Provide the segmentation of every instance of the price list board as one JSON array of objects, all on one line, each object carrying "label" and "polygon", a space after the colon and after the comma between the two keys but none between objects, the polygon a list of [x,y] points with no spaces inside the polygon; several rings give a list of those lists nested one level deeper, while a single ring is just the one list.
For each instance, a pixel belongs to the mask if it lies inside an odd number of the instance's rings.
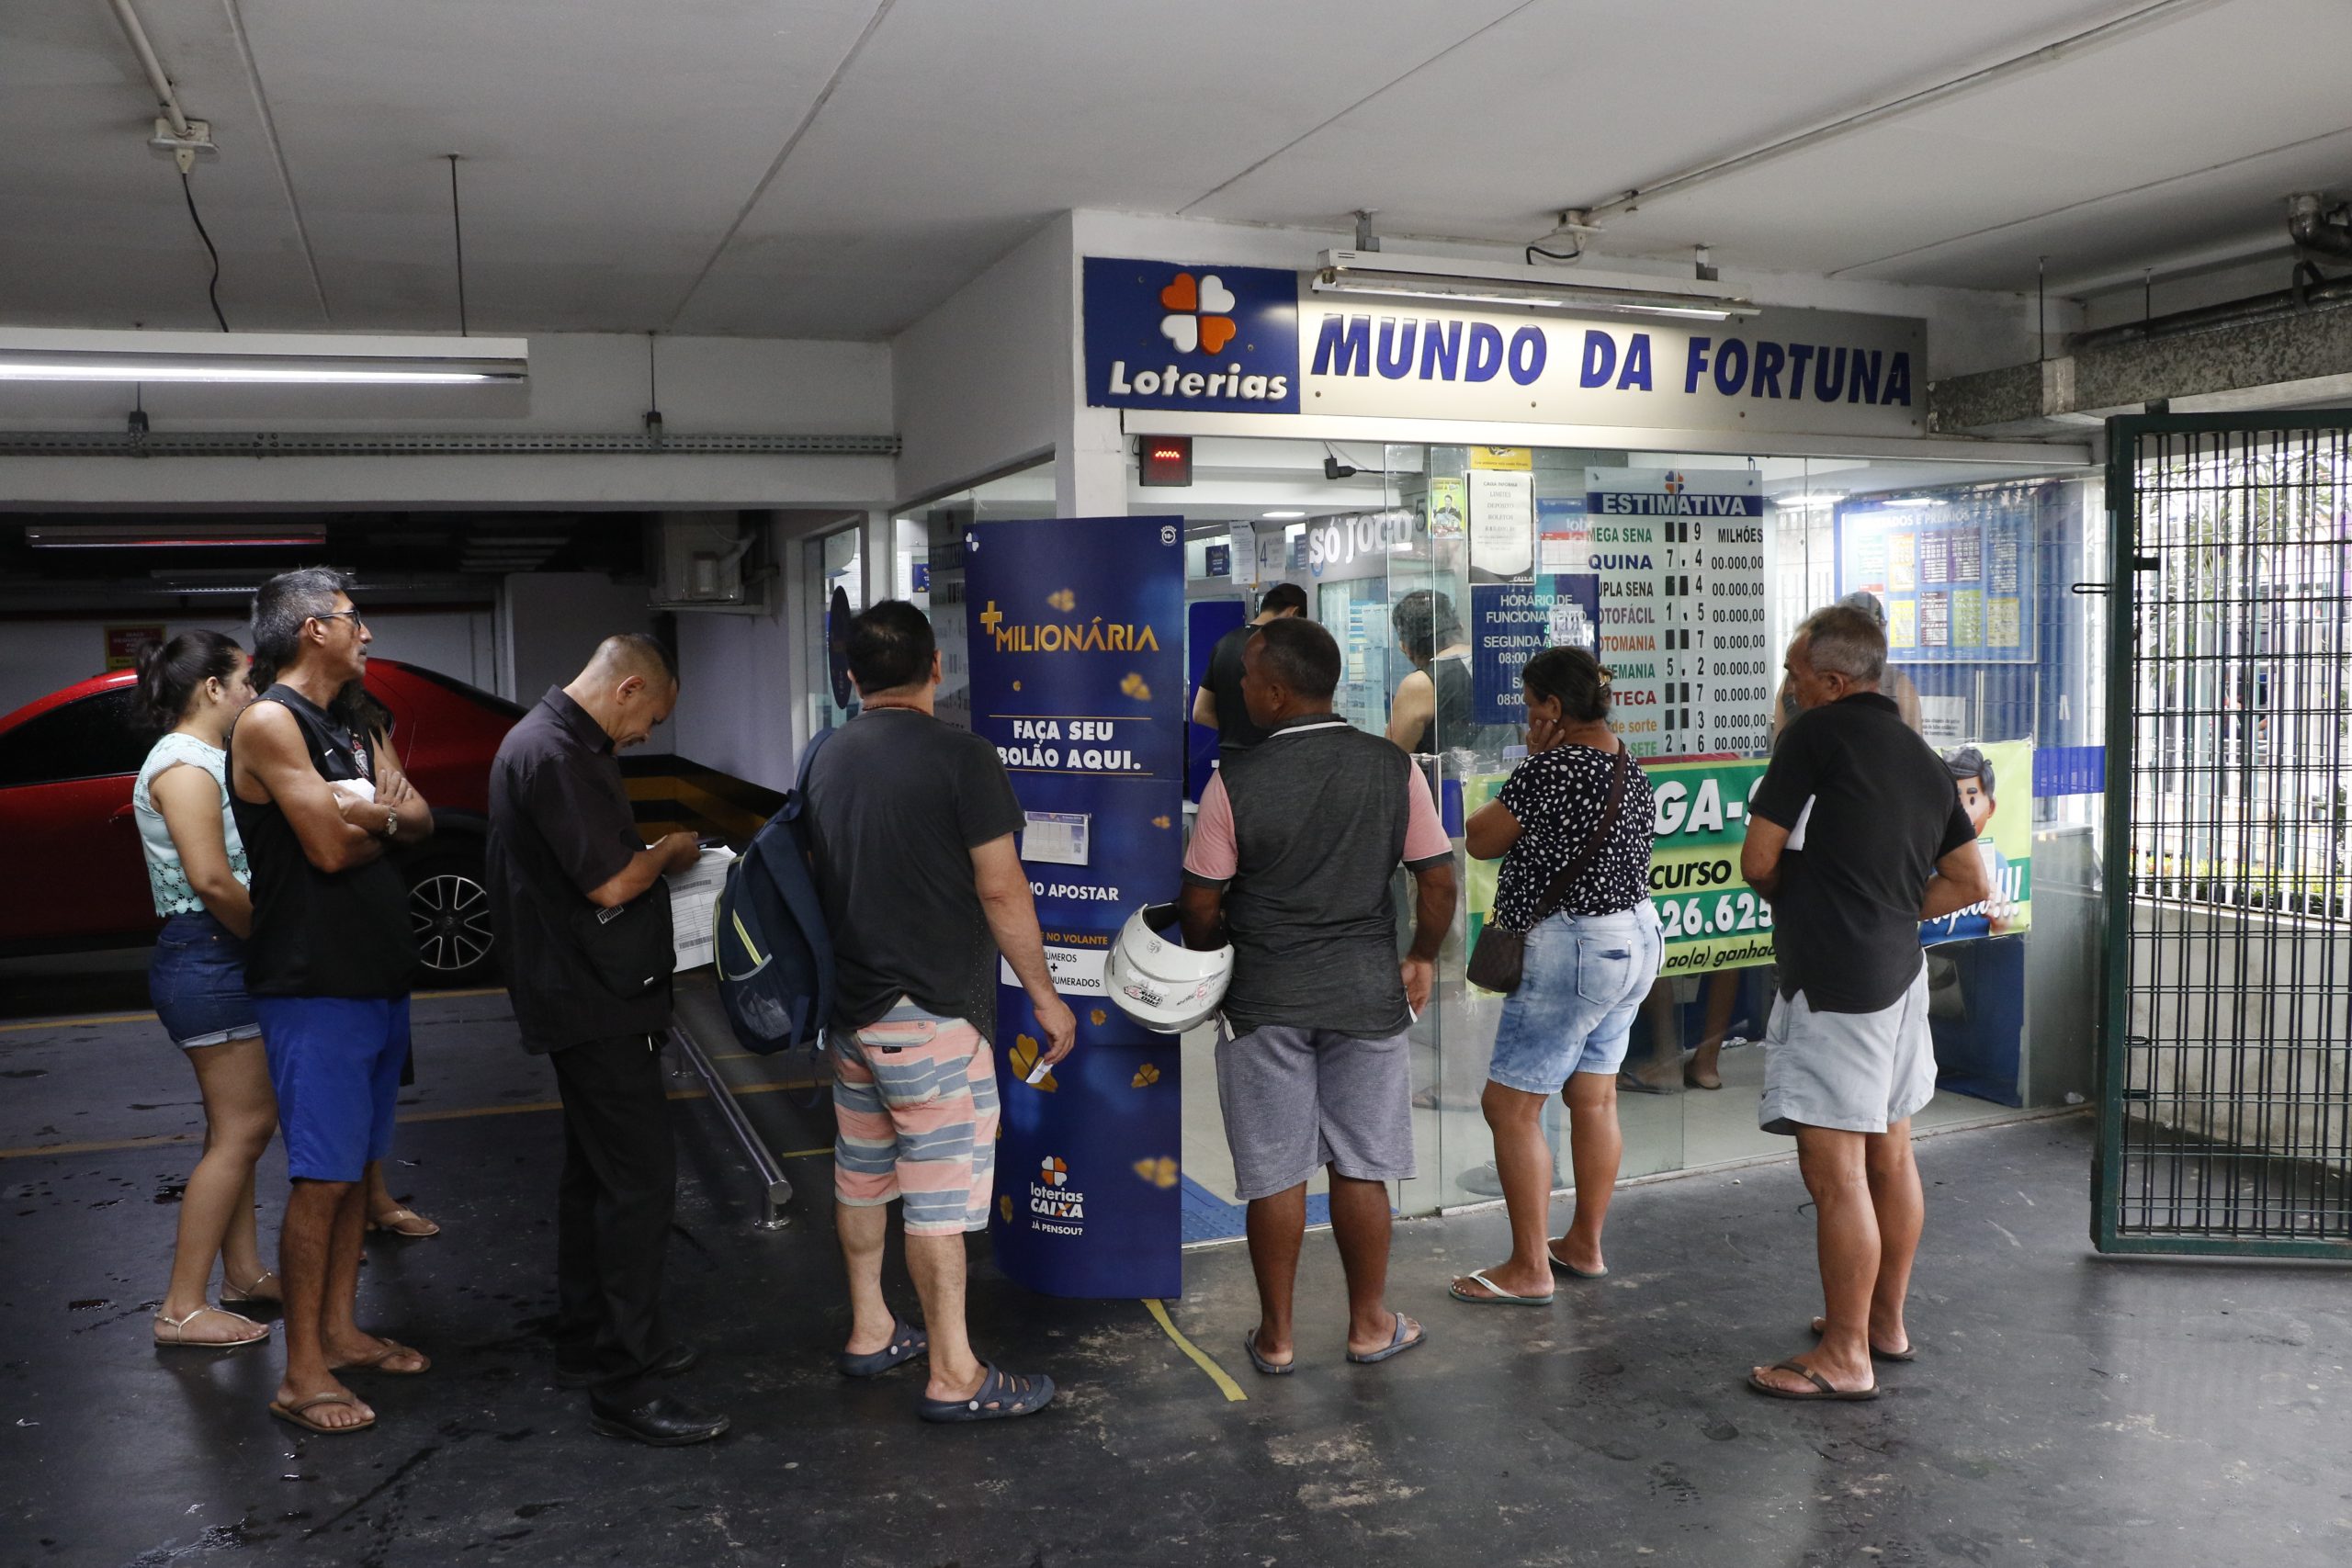
[{"label": "price list board", "polygon": [[1602,661],[1613,671],[1614,719],[1634,754],[1646,758],[1769,750],[1770,706],[1778,661],[1770,626],[1770,587],[1774,552],[1764,517],[1760,475],[1753,471],[1591,468],[1587,471],[1586,515],[1590,558],[1598,580]]},{"label": "price list board", "polygon": [[2037,488],[2014,486],[1929,495],[1896,502],[1841,506],[1838,519],[1840,593],[1862,590],[1880,596],[1888,613],[1889,654],[1895,662],[2031,662],[2034,658],[2040,579],[2035,559]]}]

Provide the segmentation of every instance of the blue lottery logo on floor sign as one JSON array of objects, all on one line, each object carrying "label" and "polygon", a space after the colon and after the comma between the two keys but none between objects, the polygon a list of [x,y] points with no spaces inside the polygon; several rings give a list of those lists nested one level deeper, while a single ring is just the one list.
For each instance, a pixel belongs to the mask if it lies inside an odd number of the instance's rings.
[{"label": "blue lottery logo on floor sign", "polygon": [[1083,323],[1087,403],[1100,407],[1276,413],[1299,412],[1297,279],[1293,271],[1091,257],[1083,262]]}]

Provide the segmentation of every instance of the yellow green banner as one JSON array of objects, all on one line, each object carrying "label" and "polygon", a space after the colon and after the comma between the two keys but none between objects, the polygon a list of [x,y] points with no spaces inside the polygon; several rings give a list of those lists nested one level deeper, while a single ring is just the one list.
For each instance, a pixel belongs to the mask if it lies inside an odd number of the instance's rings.
[{"label": "yellow green banner", "polygon": [[[1739,873],[1748,803],[1768,765],[1765,758],[1739,758],[1644,762],[1655,802],[1651,896],[1666,937],[1662,976],[1698,975],[1770,963],[1773,956],[1771,911]],[[2030,925],[2032,741],[2019,740],[1940,748],[1980,835],[1978,845],[1996,895],[1993,900],[1922,925],[1922,945],[2021,931]],[[1474,944],[1493,908],[1499,862],[1468,863],[1465,892],[1470,940]],[[1498,795],[1509,773],[1477,774],[1464,780],[1464,811],[1472,814]],[[2006,811],[2000,807],[2000,791],[2006,786],[2013,796]]]}]

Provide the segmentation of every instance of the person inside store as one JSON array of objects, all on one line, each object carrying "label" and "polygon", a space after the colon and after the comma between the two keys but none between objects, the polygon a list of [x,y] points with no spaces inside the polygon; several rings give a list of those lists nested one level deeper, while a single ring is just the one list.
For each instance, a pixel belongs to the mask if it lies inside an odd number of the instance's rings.
[{"label": "person inside store", "polygon": [[1815,1347],[1747,1375],[1756,1392],[1788,1400],[1864,1400],[1878,1394],[1873,1361],[1908,1361],[1914,1355],[1904,1308],[1925,1213],[1911,1145],[1910,1119],[1932,1099],[1937,1082],[1919,924],[1984,899],[1988,887],[1972,825],[1943,760],[1905,724],[1896,703],[1881,691],[1887,650],[1883,632],[1869,613],[1843,604],[1815,614],[1800,626],[1784,657],[1788,687],[1800,705],[1753,796],[1740,864],[1747,882],[1772,904],[1780,990],[1769,1027],[1759,1122],[1765,1131],[1796,1138],[1801,1175],[1816,1208],[1816,1240],[1825,1302]]},{"label": "person inside store", "polygon": [[1214,644],[1192,707],[1192,722],[1217,730],[1219,757],[1229,757],[1264,739],[1266,733],[1250,720],[1239,689],[1243,672],[1243,650],[1257,628],[1283,616],[1305,616],[1307,607],[1306,592],[1297,585],[1285,582],[1271,586],[1261,597],[1256,617],[1227,632]]},{"label": "person inside store", "polygon": [[[382,1160],[370,1160],[365,1172],[367,1230],[410,1239],[430,1238],[441,1235],[441,1225],[405,1205],[407,1201],[390,1193]],[[365,682],[356,680],[346,683],[328,710],[353,733],[367,737],[380,768],[390,766],[393,716],[368,692]],[[404,1089],[414,1083],[413,1047],[402,1068],[400,1083]],[[347,788],[338,790],[339,799],[357,796]]]},{"label": "person inside store", "polygon": [[[1407,1029],[1430,998],[1435,958],[1455,911],[1456,880],[1451,849],[1427,785],[1408,756],[1331,712],[1342,659],[1330,633],[1310,620],[1283,618],[1260,628],[1245,649],[1244,700],[1269,739],[1224,765],[1204,793],[1178,901],[1185,944],[1195,949],[1234,948],[1234,969],[1222,1008],[1230,1032],[1216,1047],[1218,1092],[1260,1297],[1261,1317],[1242,1343],[1259,1373],[1280,1376],[1295,1371],[1294,1298],[1310,1176],[1328,1168],[1331,1221],[1348,1284],[1347,1359],[1380,1363],[1425,1341],[1423,1326],[1385,1304],[1390,1235],[1389,1184],[1415,1171]],[[1412,947],[1400,962],[1390,880],[1400,863],[1413,874],[1418,897]]]},{"label": "person inside store", "polygon": [[659,1046],[671,1022],[674,953],[666,874],[691,867],[700,852],[694,834],[676,830],[649,847],[638,830],[617,754],[645,742],[676,705],[679,680],[670,650],[643,633],[606,637],[574,680],[549,692],[503,739],[491,771],[487,871],[493,919],[504,942],[508,991],[524,1050],[548,1057],[563,1107],[564,1158],[557,1190],[555,1353],[558,1384],[585,1391],[593,1430],[663,1448],[716,1439],[730,1421],[662,1387],[697,1362],[695,1348],[672,1335],[661,1307],[664,1257],[674,1212],[677,1156]]},{"label": "person inside store", "polygon": [[[1901,721],[1916,734],[1923,733],[1923,705],[1917,686],[1900,667],[1890,662],[1885,667],[1885,694],[1895,702]],[[1775,746],[1786,727],[1802,709],[1785,675],[1775,693],[1770,738]],[[1883,636],[1889,620],[1885,607],[1879,596],[1866,590],[1856,590],[1835,602],[1837,606],[1857,610],[1871,616]]]},{"label": "person inside store", "polygon": [[1450,749],[1473,744],[1474,693],[1470,645],[1451,597],[1434,589],[1417,589],[1401,596],[1391,613],[1396,643],[1414,667],[1395,690],[1385,733],[1390,740],[1411,754],[1435,754],[1442,744]]},{"label": "person inside store", "polygon": [[[1481,1106],[1494,1138],[1496,1165],[1511,1224],[1512,1254],[1505,1263],[1453,1280],[1451,1294],[1466,1303],[1541,1305],[1553,1300],[1555,1269],[1581,1280],[1607,1276],[1600,1236],[1623,1150],[1616,1106],[1616,1079],[1636,1016],[1663,961],[1663,934],[1649,897],[1653,804],[1647,779],[1610,726],[1610,674],[1582,648],[1551,648],[1532,657],[1521,671],[1528,751],[1498,795],[1465,823],[1465,850],[1478,860],[1502,860],[1491,920],[1503,931],[1524,934],[1521,977],[1503,1003]],[[1541,1115],[1555,1092],[1567,1105],[1575,1196],[1574,1216],[1563,1235],[1546,1238],[1555,1166]]]},{"label": "person inside store", "polygon": [[[835,1012],[826,1032],[834,1074],[836,1217],[853,1311],[849,1337],[835,1363],[844,1376],[873,1379],[923,1355],[930,1372],[916,1412],[926,1422],[964,1423],[1029,1416],[1047,1406],[1057,1389],[1051,1377],[1002,1371],[975,1355],[966,1324],[966,1235],[988,1227],[1000,1104],[993,1050],[1000,956],[1029,999],[1043,1037],[1039,1064],[1060,1063],[1076,1044],[1076,1016],[1054,989],[1018,838],[1027,820],[999,753],[984,737],[938,719],[933,709],[943,668],[932,623],[911,604],[884,600],[851,621],[845,655],[863,708],[808,762],[806,784],[811,868],[836,955]],[[914,1327],[890,1308],[881,1283],[889,1202],[902,1200],[906,1258],[925,1321]]]},{"label": "person inside store", "polygon": [[400,1073],[410,1046],[409,993],[417,957],[403,881],[388,851],[432,833],[431,811],[390,751],[371,760],[368,742],[328,711],[338,691],[363,673],[370,635],[341,574],[316,567],[277,575],[263,585],[252,606],[256,659],[276,679],[236,721],[226,762],[232,812],[251,867],[253,916],[245,974],[262,1031],[292,1180],[279,1240],[288,1363],[271,1413],[314,1433],[348,1433],[375,1424],[376,1412],[335,1376],[349,1370],[411,1375],[430,1370],[424,1354],[357,1325],[356,1297],[365,1209],[364,1167],[390,1150]]},{"label": "person inside store", "polygon": [[[254,919],[246,853],[229,804],[223,764],[231,727],[253,698],[249,660],[233,638],[199,629],[141,649],[136,677],[141,707],[162,734],[143,761],[132,792],[133,813],[156,913],[164,921],[149,967],[149,990],[160,1022],[194,1069],[206,1120],[203,1149],[181,1197],[170,1282],[153,1317],[155,1342],[218,1348],[262,1342],[270,1329],[232,1308],[275,1308],[279,1299],[278,1276],[261,1262],[255,1215],[254,1168],[277,1132],[277,1111],[259,1021],[245,984],[245,944]],[[222,1269],[221,1305],[209,1304],[209,1291],[216,1257]]]}]

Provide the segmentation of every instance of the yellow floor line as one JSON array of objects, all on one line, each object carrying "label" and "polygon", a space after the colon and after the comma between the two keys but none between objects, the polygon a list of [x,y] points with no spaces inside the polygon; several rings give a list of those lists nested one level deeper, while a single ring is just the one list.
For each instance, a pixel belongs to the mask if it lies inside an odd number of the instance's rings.
[{"label": "yellow floor line", "polygon": [[1234,1380],[1215,1360],[1185,1337],[1173,1324],[1162,1302],[1155,1298],[1145,1298],[1144,1303],[1153,1318],[1167,1335],[1212,1381],[1223,1393],[1227,1402],[1247,1402],[1248,1395]]},{"label": "yellow floor line", "polygon": [[[114,1140],[0,1148],[0,1160],[40,1156],[118,1151],[201,1141],[202,1133],[185,1132]],[[562,1109],[560,1100],[500,1105],[406,1112],[395,1118],[399,1124],[435,1122],[518,1113],[545,1112]],[[738,1086],[731,1090],[737,1097],[812,1087],[808,1081]],[[779,1159],[829,1156],[834,1151],[831,1145],[779,1154]],[[665,1097],[675,1101],[708,1098],[707,1089],[671,1090]]]}]

